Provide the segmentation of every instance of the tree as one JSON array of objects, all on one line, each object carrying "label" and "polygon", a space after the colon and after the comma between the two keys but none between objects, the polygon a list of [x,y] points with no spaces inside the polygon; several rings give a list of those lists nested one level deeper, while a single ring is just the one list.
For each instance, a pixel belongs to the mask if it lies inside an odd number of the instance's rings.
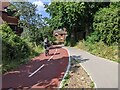
[{"label": "tree", "polygon": [[120,16],[119,17],[120,7],[120,1],[118,4],[118,2],[116,3],[111,3],[110,7],[104,8],[99,10],[95,15],[93,26],[94,26],[94,30],[97,32],[98,32],[100,40],[104,41],[107,45],[111,45],[113,43],[118,42],[116,43],[120,42],[120,38],[119,40],[120,35],[120,31],[118,27],[119,26],[119,22]]},{"label": "tree", "polygon": [[[42,20],[42,15],[36,13],[37,9],[36,10],[37,6],[29,2],[14,2],[13,5],[15,5],[17,9],[18,12],[15,13],[15,17],[16,16],[20,17],[19,26],[23,28],[24,28],[24,32],[23,32],[22,36],[26,38],[35,45],[36,45],[37,42],[38,44],[38,40],[37,40],[40,36],[41,38],[41,32],[39,28],[43,27],[44,23],[43,18]],[[39,42],[41,41],[40,39]]]},{"label": "tree", "polygon": [[108,5],[109,5],[109,3],[105,4],[106,3],[101,3],[93,2],[95,3],[87,2],[78,2],[80,3],[72,2],[65,2],[67,3],[59,2],[53,2],[49,5],[44,6],[46,7],[46,12],[48,12],[49,13],[51,17],[50,20],[48,20],[49,25],[54,29],[58,28],[65,27],[67,28],[68,36],[67,41],[71,44],[69,45],[75,44],[75,43],[77,40],[76,36],[76,32],[83,30],[86,32],[88,32],[90,27],[91,27],[93,22],[93,18],[95,13],[100,7],[104,7]]}]

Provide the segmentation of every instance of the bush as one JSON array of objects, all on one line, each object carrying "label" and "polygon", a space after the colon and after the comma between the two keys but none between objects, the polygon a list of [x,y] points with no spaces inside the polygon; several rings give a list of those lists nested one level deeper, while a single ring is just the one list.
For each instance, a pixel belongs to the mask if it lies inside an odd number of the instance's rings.
[{"label": "bush", "polygon": [[10,69],[14,66],[10,66],[9,64],[15,62],[19,63],[17,64],[23,63],[25,58],[28,58],[31,53],[31,50],[29,46],[27,45],[25,40],[20,38],[20,37],[15,34],[14,33],[11,29],[7,24],[3,24],[1,25],[0,26],[0,33],[2,36],[2,54],[3,72],[8,70],[4,70],[6,69]]},{"label": "bush", "polygon": [[101,8],[98,12],[97,11],[94,17],[93,28],[93,33],[89,34],[91,35],[87,37],[86,41],[80,41],[77,45],[78,48],[88,51],[93,54],[97,56],[98,56],[112,60],[118,62],[120,62],[120,59],[118,57],[118,43],[120,43],[120,31],[118,27],[119,25],[120,19],[119,21],[120,17],[119,13],[120,11],[120,2],[113,2],[109,5],[111,6],[106,8]]},{"label": "bush", "polygon": [[99,32],[95,31],[93,33],[92,32],[90,36],[87,36],[86,41],[93,44],[96,42],[99,42],[100,38],[100,36],[101,36]]},{"label": "bush", "polygon": [[119,42],[120,32],[119,28],[118,30],[118,26],[119,22],[118,24],[120,18],[118,14],[119,13],[119,9],[120,7],[118,6],[115,5],[117,4],[111,4],[110,7],[106,8],[103,8],[101,9],[95,14],[93,26],[94,30],[98,33],[97,35],[100,39],[101,40],[108,45],[111,45],[112,43]]}]

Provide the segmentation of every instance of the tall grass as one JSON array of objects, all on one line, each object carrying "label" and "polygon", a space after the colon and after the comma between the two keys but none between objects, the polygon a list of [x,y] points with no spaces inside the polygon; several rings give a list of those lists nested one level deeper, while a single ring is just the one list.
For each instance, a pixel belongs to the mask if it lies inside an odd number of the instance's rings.
[{"label": "tall grass", "polygon": [[88,42],[83,40],[84,41],[79,41],[79,42],[76,46],[76,47],[81,49],[84,50],[85,50],[91,53],[91,54],[95,54],[94,55],[102,57],[116,62],[120,63],[120,59],[118,57],[118,46],[116,45],[108,46],[106,45],[101,41],[93,43]]}]

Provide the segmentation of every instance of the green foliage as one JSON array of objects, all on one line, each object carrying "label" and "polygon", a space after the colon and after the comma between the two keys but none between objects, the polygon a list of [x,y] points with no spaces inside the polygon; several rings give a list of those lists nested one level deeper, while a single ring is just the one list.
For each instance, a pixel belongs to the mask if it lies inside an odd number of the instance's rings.
[{"label": "green foliage", "polygon": [[29,57],[30,54],[31,56],[31,50],[27,44],[26,44],[25,40],[21,39],[20,37],[13,33],[13,32],[10,27],[6,24],[1,24],[0,27],[0,33],[2,36],[2,55],[3,67],[3,71],[7,71],[8,70],[4,70],[8,67],[10,70],[12,66],[8,65],[8,63],[19,62],[19,64],[25,62],[22,60]]},{"label": "green foliage", "polygon": [[9,60],[10,59],[11,60],[17,58],[15,57],[20,57],[20,56],[24,58],[25,56],[26,58],[27,54],[29,55],[28,51],[29,53],[30,51],[30,50],[28,46],[27,45],[24,40],[20,39],[20,37],[14,34],[10,28],[8,28],[10,27],[5,24],[4,24],[0,26],[0,29],[2,33],[2,42],[3,46],[2,44],[3,48],[3,53],[5,50],[5,52],[8,57],[2,57],[5,58]]},{"label": "green foliage", "polygon": [[77,47],[88,51],[95,55],[105,58],[118,62],[120,62],[119,58],[118,57],[118,44],[120,41],[119,36],[120,38],[120,31],[118,26],[120,17],[119,16],[120,5],[117,3],[120,3],[120,2],[116,3],[112,3],[111,2],[110,7],[104,8],[99,9],[99,10],[95,15],[93,25],[94,30],[93,33],[89,34],[91,35],[87,37],[86,41],[79,42],[77,46]]},{"label": "green foliage", "polygon": [[[66,45],[70,45],[74,46],[77,40],[76,36],[76,32],[79,32],[80,30],[89,31],[89,28],[93,26],[88,26],[91,25],[93,21],[93,17],[95,13],[100,7],[104,7],[109,5],[109,3],[99,2],[100,3],[96,2],[95,3],[85,2],[65,2],[67,3],[63,2],[53,2],[49,5],[46,5],[45,7],[47,12],[50,14],[51,18],[47,20],[47,23],[54,29],[65,27],[67,28],[68,35]],[[72,36],[71,34],[73,34],[73,38]]]},{"label": "green foliage", "polygon": [[118,13],[119,13],[120,7],[120,6],[116,6],[115,2],[114,4],[111,4],[110,7],[101,9],[95,14],[94,22],[93,25],[94,29],[98,34],[97,33],[98,38],[104,42],[108,45],[111,45],[112,43],[119,42],[120,38],[119,40],[120,35],[120,31],[118,27],[120,17]]},{"label": "green foliage", "polygon": [[97,42],[101,39],[99,37],[102,35],[96,31],[92,33],[88,36],[87,37],[86,41],[93,44],[96,42]]},{"label": "green foliage", "polygon": [[62,88],[60,88],[64,90],[64,88],[71,76],[70,76],[69,72],[68,72],[64,79]]},{"label": "green foliage", "polygon": [[48,26],[44,26],[44,28],[43,26],[41,30],[43,38],[44,39],[47,35],[49,42],[50,40],[52,44],[55,40],[55,37],[53,35],[53,29],[52,28]]},{"label": "green foliage", "polygon": [[71,34],[73,31],[75,25],[80,25],[81,23],[80,21],[79,23],[80,17],[82,14],[80,13],[84,13],[83,8],[84,10],[84,3],[79,2],[81,3],[66,2],[68,3],[58,2],[53,2],[49,5],[46,5],[46,9],[47,7],[46,11],[50,14],[51,17],[52,18],[47,21],[50,26],[54,29],[56,29],[66,27],[68,32],[67,42],[66,43],[67,45],[71,45],[73,44],[75,40],[72,40],[71,38]]},{"label": "green foliage", "polygon": [[12,4],[11,4],[7,7],[7,11],[8,15],[14,16],[16,11],[16,7]]},{"label": "green foliage", "polygon": [[42,28],[44,25],[45,27],[45,24],[41,14],[37,14],[36,12],[37,10],[37,6],[29,2],[14,2],[13,5],[15,5],[18,11],[19,12],[16,12],[15,16],[19,16],[20,17],[19,26],[23,28],[24,28],[24,30],[22,36],[24,38],[28,40],[30,41],[28,42],[32,42],[34,45],[34,46],[38,45],[37,46],[41,43],[42,39],[42,30],[39,29]]},{"label": "green foliage", "polygon": [[64,79],[66,80],[70,78],[71,77],[69,73],[68,73]]},{"label": "green foliage", "polygon": [[103,57],[104,58],[109,59],[113,61],[119,62],[118,55],[118,46],[117,45],[109,46],[105,45],[102,41],[98,42],[90,43],[92,42],[86,41],[80,41],[77,45],[76,47],[87,51],[97,56]]},{"label": "green foliage", "polygon": [[[44,26],[40,28],[39,28],[34,31],[35,35],[36,36],[33,36],[29,33],[33,33],[28,31],[30,30],[26,29],[24,30],[22,34],[22,38],[26,38],[28,41],[33,43],[34,41],[34,46],[38,46],[41,45],[43,46],[43,42],[45,38],[45,36],[47,36],[49,40],[49,42],[50,40],[52,44],[55,40],[55,38],[53,36],[53,32],[52,28],[51,28],[48,26]],[[30,37],[30,35],[31,35],[31,36]]]},{"label": "green foliage", "polygon": [[45,35],[47,35],[52,42],[54,39],[52,34],[52,30],[48,25],[47,27],[41,15],[36,13],[36,6],[29,2],[15,2],[12,7],[11,5],[8,9],[10,10],[14,8],[14,5],[17,10],[16,14],[14,15],[20,17],[19,26],[23,28],[24,28],[23,32],[21,36],[22,37],[15,35],[8,25],[4,24],[0,25],[0,33],[2,37],[2,51],[3,55],[2,57],[3,63],[2,68],[3,66],[3,72],[5,72],[14,68],[18,66],[23,63],[27,62],[31,57],[39,55],[43,50],[42,43]]},{"label": "green foliage", "polygon": [[91,82],[90,87],[93,88],[95,87],[94,82]]}]

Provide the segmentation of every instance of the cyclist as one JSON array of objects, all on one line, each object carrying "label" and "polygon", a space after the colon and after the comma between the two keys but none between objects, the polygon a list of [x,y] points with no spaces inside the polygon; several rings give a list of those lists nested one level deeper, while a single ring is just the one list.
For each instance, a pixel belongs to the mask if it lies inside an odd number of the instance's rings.
[{"label": "cyclist", "polygon": [[49,55],[49,41],[47,37],[45,37],[44,42],[45,54],[46,56]]}]

